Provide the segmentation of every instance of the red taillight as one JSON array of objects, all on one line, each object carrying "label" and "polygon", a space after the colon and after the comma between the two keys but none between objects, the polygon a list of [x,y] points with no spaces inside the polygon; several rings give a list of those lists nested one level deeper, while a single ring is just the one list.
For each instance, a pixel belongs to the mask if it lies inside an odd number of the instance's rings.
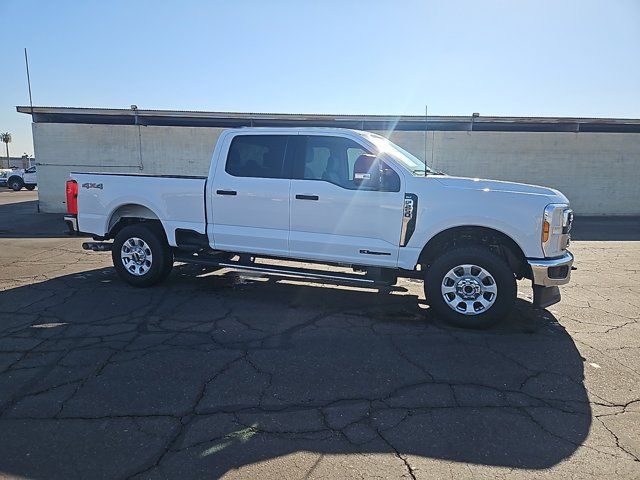
[{"label": "red taillight", "polygon": [[66,183],[66,195],[67,213],[77,215],[78,211],[77,202],[78,190],[78,186],[76,180],[68,180]]}]

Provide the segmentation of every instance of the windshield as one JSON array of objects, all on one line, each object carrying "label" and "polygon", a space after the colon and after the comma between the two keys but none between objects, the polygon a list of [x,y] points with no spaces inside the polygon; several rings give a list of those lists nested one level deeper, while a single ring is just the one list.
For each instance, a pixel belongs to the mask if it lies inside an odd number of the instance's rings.
[{"label": "windshield", "polygon": [[424,175],[426,170],[426,174],[442,175],[442,172],[438,172],[426,166],[424,162],[409,152],[403,149],[386,138],[375,134],[367,134],[367,138],[378,148],[380,152],[388,155],[412,172],[415,175]]}]

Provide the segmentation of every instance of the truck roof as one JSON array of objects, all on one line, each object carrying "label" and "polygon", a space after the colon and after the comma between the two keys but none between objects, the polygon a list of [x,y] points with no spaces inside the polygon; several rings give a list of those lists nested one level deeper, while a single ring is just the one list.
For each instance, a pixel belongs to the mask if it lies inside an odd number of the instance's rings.
[{"label": "truck roof", "polygon": [[348,132],[360,135],[369,135],[372,133],[363,130],[329,127],[240,127],[238,128],[231,128],[226,130],[231,131],[248,131],[271,132],[278,133],[295,132],[297,133],[310,132],[343,133]]}]

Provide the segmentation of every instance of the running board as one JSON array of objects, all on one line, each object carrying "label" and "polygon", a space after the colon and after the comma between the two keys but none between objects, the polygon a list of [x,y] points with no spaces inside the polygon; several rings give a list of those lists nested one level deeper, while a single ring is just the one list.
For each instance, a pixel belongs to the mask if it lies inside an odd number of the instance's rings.
[{"label": "running board", "polygon": [[249,265],[237,262],[229,261],[218,261],[212,258],[190,256],[176,255],[174,259],[179,262],[191,263],[214,267],[228,268],[241,271],[269,274],[278,276],[321,280],[333,282],[344,282],[348,283],[372,286],[383,286],[388,284],[364,276],[356,275],[351,275],[339,272],[328,272],[310,269],[291,267],[285,267],[274,265],[259,265],[255,264]]}]

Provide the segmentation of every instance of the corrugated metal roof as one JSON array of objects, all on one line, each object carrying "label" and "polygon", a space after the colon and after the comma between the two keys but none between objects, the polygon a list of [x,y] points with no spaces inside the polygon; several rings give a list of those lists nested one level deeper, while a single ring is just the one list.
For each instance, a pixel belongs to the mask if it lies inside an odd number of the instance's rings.
[{"label": "corrugated metal roof", "polygon": [[560,117],[537,117],[465,116],[428,116],[410,115],[300,114],[246,112],[219,112],[140,109],[136,110],[126,109],[71,107],[16,106],[18,112],[32,115],[34,123],[75,123],[128,125],[132,124],[178,126],[234,127],[247,126],[323,126],[353,128],[359,128],[365,130],[386,130],[391,129],[416,131],[429,130],[457,131],[462,130],[487,131],[536,131],[640,133],[640,119]]}]

